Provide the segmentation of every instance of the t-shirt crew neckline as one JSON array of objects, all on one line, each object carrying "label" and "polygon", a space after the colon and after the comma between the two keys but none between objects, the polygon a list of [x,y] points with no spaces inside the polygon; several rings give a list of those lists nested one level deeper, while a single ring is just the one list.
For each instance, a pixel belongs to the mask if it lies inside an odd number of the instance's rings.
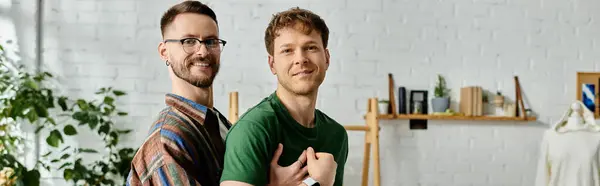
[{"label": "t-shirt crew neckline", "polygon": [[297,122],[290,114],[288,109],[286,108],[278,97],[276,93],[277,92],[275,92],[271,94],[272,102],[271,102],[273,107],[275,108],[275,112],[283,116],[286,122],[283,123],[290,124],[290,125],[308,138],[311,139],[316,138],[318,135],[318,129],[322,127],[322,123],[320,118],[317,113],[319,111],[315,109],[314,118],[315,126],[311,128],[306,127]]}]

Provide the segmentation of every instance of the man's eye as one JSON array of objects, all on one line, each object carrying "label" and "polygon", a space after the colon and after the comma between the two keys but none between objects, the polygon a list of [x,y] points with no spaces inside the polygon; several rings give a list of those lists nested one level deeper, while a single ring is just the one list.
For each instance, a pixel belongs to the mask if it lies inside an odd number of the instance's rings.
[{"label": "man's eye", "polygon": [[183,44],[189,45],[193,45],[197,42],[193,39],[185,39],[183,42]]},{"label": "man's eye", "polygon": [[288,53],[292,51],[291,49],[286,49],[282,50],[282,53]]},{"label": "man's eye", "polygon": [[316,50],[319,49],[315,46],[309,46],[308,49],[311,50]]},{"label": "man's eye", "polygon": [[212,40],[207,40],[204,42],[208,45],[214,45],[218,44],[218,41],[214,39],[210,39]]}]

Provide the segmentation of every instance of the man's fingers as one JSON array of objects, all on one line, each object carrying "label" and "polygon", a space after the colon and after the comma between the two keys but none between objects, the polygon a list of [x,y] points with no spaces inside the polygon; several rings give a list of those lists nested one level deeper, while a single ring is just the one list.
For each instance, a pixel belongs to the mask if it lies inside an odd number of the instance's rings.
[{"label": "man's fingers", "polygon": [[299,175],[302,177],[306,176],[308,172],[308,166],[306,166],[302,168],[298,174]]},{"label": "man's fingers", "polygon": [[292,169],[297,170],[300,169],[306,162],[306,150],[304,150],[302,154],[298,157],[298,160],[290,165],[289,167],[294,168]]},{"label": "man's fingers", "polygon": [[307,160],[309,163],[317,160],[315,158],[315,153],[313,148],[312,147],[308,147],[307,152]]},{"label": "man's fingers", "polygon": [[308,170],[307,167],[305,167],[293,177],[295,178],[293,179],[300,181],[298,182],[303,183],[301,182],[309,177],[308,173],[307,175]]},{"label": "man's fingers", "polygon": [[306,155],[307,153],[305,149],[303,152],[298,159],[298,160],[301,164],[300,166],[304,165],[305,164],[307,159],[307,155]]},{"label": "man's fingers", "polygon": [[274,154],[273,158],[271,162],[272,166],[278,166],[278,161],[280,156],[281,156],[283,149],[283,145],[280,143],[279,143],[277,148]]},{"label": "man's fingers", "polygon": [[316,154],[315,152],[315,157],[318,159],[325,158],[329,158],[327,157],[333,158],[333,155],[329,153],[321,152],[317,152]]}]

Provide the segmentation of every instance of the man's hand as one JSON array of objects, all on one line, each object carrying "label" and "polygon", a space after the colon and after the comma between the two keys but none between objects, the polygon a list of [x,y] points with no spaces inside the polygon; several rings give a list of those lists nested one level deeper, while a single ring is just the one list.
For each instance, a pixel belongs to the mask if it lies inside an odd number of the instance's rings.
[{"label": "man's hand", "polygon": [[332,186],[335,180],[337,165],[332,154],[319,152],[315,153],[313,148],[309,147],[307,150],[307,157],[308,163],[307,161],[308,172],[310,176],[317,181],[323,186]]},{"label": "man's hand", "polygon": [[279,144],[276,150],[273,158],[270,164],[270,175],[269,186],[297,186],[302,184],[302,182],[306,177],[308,171],[308,167],[303,165],[306,160],[306,151],[305,149],[298,159],[298,160],[289,166],[285,167],[281,167],[278,163],[279,157],[281,156],[283,149],[283,145]]}]

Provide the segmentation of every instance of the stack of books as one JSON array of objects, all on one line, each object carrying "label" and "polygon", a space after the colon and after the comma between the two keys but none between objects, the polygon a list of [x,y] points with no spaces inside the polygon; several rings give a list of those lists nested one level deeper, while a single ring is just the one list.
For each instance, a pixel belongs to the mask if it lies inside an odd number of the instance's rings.
[{"label": "stack of books", "polygon": [[462,113],[466,116],[483,116],[483,92],[481,87],[479,86],[468,86],[466,87],[462,87],[460,93],[459,109],[461,113]]}]

